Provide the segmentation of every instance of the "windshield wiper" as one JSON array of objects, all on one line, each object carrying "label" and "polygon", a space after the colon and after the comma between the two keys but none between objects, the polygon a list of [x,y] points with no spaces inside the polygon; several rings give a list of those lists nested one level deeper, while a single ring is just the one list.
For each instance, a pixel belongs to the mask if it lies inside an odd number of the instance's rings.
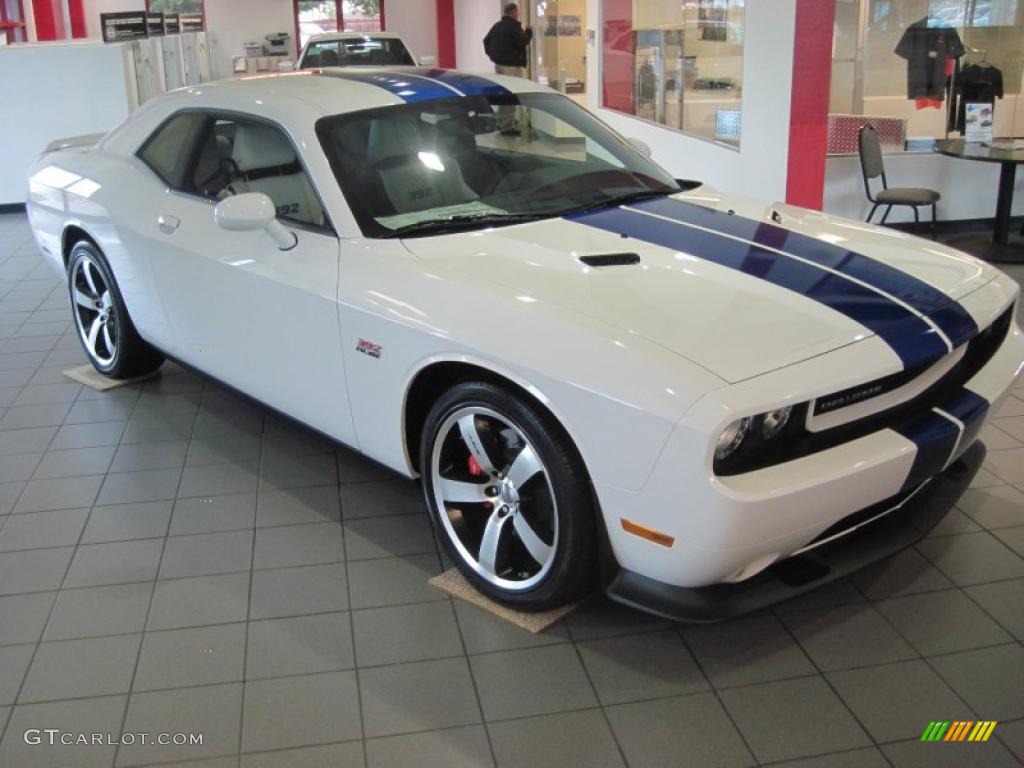
[{"label": "windshield wiper", "polygon": [[586,213],[608,207],[623,205],[632,202],[636,202],[648,199],[664,197],[675,192],[671,191],[658,191],[647,189],[632,192],[610,197],[598,202],[565,211],[563,215],[578,214]]},{"label": "windshield wiper", "polygon": [[507,225],[537,220],[557,215],[552,213],[521,213],[513,214],[503,213],[499,214],[490,213],[486,214],[462,214],[424,220],[399,227],[383,235],[384,238],[392,238],[431,234],[439,234],[493,225]]}]

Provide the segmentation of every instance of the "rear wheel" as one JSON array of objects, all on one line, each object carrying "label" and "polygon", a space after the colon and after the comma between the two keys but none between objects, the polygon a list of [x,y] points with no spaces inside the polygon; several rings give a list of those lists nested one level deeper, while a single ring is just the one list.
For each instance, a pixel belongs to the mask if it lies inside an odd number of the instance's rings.
[{"label": "rear wheel", "polygon": [[442,396],[429,413],[421,444],[421,463],[426,501],[448,553],[461,571],[484,595],[526,610],[547,610],[583,596],[596,576],[595,514],[587,474],[572,444],[547,414],[525,399],[487,382],[468,382],[455,387]]},{"label": "rear wheel", "polygon": [[130,378],[155,371],[164,361],[163,355],[139,337],[128,314],[110,268],[99,249],[89,241],[80,241],[73,246],[68,264],[68,282],[72,310],[80,341],[93,367],[102,374],[115,379]]}]

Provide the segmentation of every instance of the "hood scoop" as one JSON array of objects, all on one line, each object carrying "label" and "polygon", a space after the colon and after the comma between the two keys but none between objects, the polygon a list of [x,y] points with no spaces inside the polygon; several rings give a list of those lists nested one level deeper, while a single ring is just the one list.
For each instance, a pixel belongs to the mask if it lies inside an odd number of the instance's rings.
[{"label": "hood scoop", "polygon": [[640,263],[641,259],[639,255],[635,253],[612,253],[608,254],[603,254],[580,256],[579,261],[591,267],[599,268],[617,266],[630,266]]}]

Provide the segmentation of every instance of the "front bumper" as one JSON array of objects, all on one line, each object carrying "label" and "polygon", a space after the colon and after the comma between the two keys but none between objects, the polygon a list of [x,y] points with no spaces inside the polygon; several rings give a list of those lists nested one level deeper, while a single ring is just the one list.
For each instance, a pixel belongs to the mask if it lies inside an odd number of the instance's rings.
[{"label": "front bumper", "polygon": [[978,440],[944,471],[932,478],[901,505],[865,524],[849,533],[809,551],[778,562],[756,576],[738,583],[689,588],[667,584],[624,569],[617,571],[606,587],[607,595],[614,601],[674,620],[697,623],[722,621],[789,599],[841,578],[900,551],[921,539],[941,521],[969,485],[982,463],[986,452],[983,444]]}]

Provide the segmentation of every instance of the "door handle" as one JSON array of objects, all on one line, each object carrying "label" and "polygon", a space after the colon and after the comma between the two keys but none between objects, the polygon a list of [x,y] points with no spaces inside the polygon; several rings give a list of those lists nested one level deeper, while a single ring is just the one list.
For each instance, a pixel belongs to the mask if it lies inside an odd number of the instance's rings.
[{"label": "door handle", "polygon": [[172,234],[176,231],[180,224],[180,220],[178,217],[168,214],[161,214],[157,220],[160,230],[165,234]]}]

